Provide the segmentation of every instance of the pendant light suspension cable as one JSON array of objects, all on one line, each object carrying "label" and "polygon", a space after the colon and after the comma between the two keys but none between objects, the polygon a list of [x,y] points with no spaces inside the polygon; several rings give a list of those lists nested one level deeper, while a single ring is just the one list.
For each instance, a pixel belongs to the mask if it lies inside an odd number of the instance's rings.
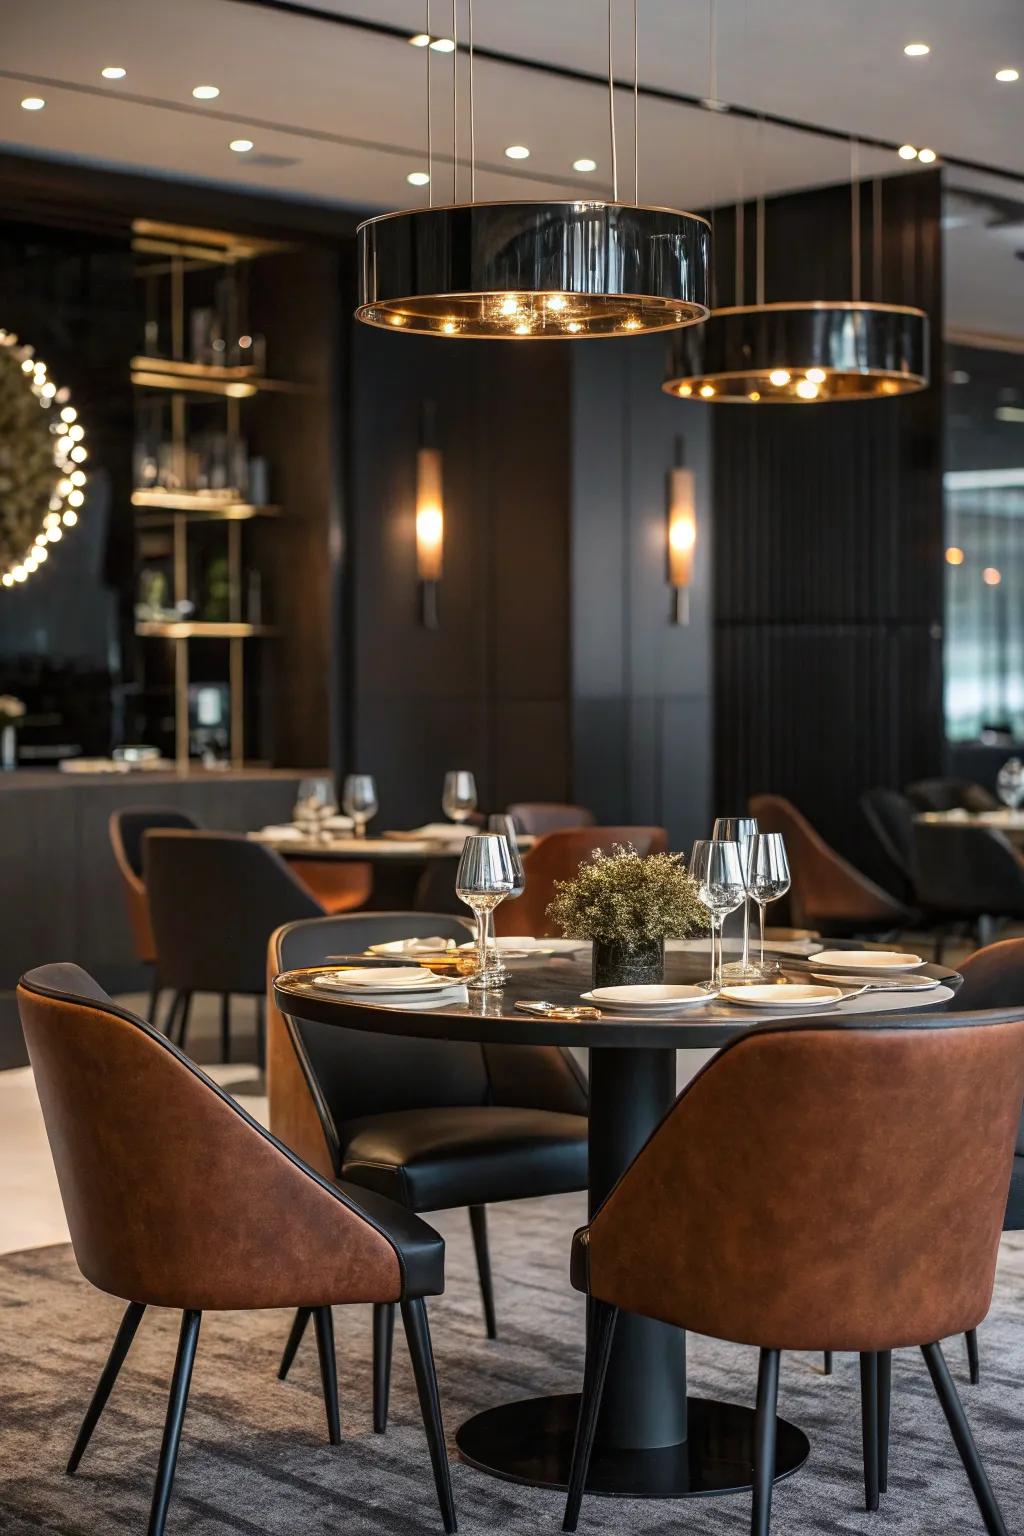
[{"label": "pendant light suspension cable", "polygon": [[861,298],[861,193],[859,177],[859,147],[856,139],[851,137],[850,146],[851,241],[851,296],[854,302],[859,302]]},{"label": "pendant light suspension cable", "polygon": [[609,93],[610,146],[611,155],[613,194],[613,202],[618,202],[618,171],[614,92],[613,51],[613,0],[608,0],[608,71]]},{"label": "pendant light suspension cable", "polygon": [[638,52],[638,0],[633,0],[633,120],[634,142],[634,206],[638,206],[638,157],[639,135]]},{"label": "pendant light suspension cable", "polygon": [[431,56],[434,50],[430,45],[431,31],[430,33],[431,13],[430,0],[426,0],[426,33],[428,43],[425,49],[426,59],[426,114],[427,138],[428,207],[433,207],[433,158],[432,125],[431,70]]},{"label": "pendant light suspension cable", "polygon": [[475,110],[474,71],[473,0],[468,0],[468,37],[469,71],[470,127],[470,200],[476,202]]},{"label": "pendant light suspension cable", "polygon": [[882,301],[883,282],[882,269],[882,240],[883,236],[882,215],[882,205],[883,189],[881,177],[875,176],[873,183],[872,218],[873,252],[872,298],[876,303]]},{"label": "pendant light suspension cable", "polygon": [[452,36],[453,46],[452,50],[453,70],[453,194],[452,199],[453,203],[458,203],[458,0],[452,0]]}]

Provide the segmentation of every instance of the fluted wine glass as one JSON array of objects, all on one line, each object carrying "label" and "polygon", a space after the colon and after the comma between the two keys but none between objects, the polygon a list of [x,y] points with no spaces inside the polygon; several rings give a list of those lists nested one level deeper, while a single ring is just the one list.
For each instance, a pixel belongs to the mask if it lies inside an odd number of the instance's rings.
[{"label": "fluted wine glass", "polygon": [[353,822],[355,837],[361,838],[366,836],[366,824],[376,814],[378,807],[377,794],[373,776],[362,774],[351,774],[346,777],[343,790],[343,808]]},{"label": "fluted wine glass", "polygon": [[[748,817],[721,817],[715,820],[712,836],[714,840],[737,842],[740,848],[742,867],[745,875],[749,840],[759,831],[756,819]],[[749,901],[744,898],[742,951],[740,960],[721,965],[722,973],[733,979],[756,979],[759,974],[758,968],[751,962],[749,953],[750,919]]]},{"label": "fluted wine glass", "polygon": [[493,944],[491,933],[491,914],[500,903],[512,894],[514,882],[512,862],[507,839],[501,834],[486,832],[467,835],[460,859],[456,880],[456,894],[476,915],[478,932],[478,969],[466,984],[473,989],[487,989],[503,985],[508,975],[500,966],[490,963]]},{"label": "fluted wine glass", "polygon": [[708,909],[711,923],[711,975],[709,981],[702,984],[706,990],[718,990],[722,984],[721,943],[721,926],[726,916],[740,907],[746,894],[746,889],[740,845],[732,840],[696,840],[691,853],[689,871],[697,884],[699,901]]},{"label": "fluted wine glass", "polygon": [[446,772],[442,796],[442,808],[449,819],[458,824],[464,824],[476,809],[477,801],[477,789],[473,773],[465,770]]},{"label": "fluted wine glass", "polygon": [[750,899],[757,904],[759,912],[760,942],[760,970],[765,971],[765,909],[768,904],[784,895],[790,887],[790,872],[783,837],[777,833],[756,833],[750,840],[747,849],[747,889]]}]

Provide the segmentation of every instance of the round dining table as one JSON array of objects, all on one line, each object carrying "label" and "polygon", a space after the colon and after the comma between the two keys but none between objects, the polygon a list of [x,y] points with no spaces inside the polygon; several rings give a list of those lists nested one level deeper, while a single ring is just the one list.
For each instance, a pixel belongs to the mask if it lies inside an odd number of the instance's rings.
[{"label": "round dining table", "polygon": [[[530,1001],[575,1007],[590,984],[590,946],[575,955],[509,963],[510,981],[499,991],[464,991],[462,1001],[376,1005],[314,983],[317,970],[287,972],[275,978],[274,993],[278,1009],[293,1017],[398,1036],[481,1043],[584,1047],[589,1051],[589,1211],[593,1214],[676,1099],[676,1052],[720,1048],[758,1023],[793,1017],[792,1011],[756,1009],[715,999],[670,1018],[604,1013],[597,1019],[572,1020],[521,1012],[516,1003]],[[623,1313],[617,1326],[587,1488],[592,1493],[671,1498],[738,1491],[751,1487],[754,1455],[754,1409],[687,1395],[685,1332],[658,1321]],[[456,1440],[462,1459],[494,1476],[557,1489],[567,1487],[579,1400],[577,1392],[505,1403],[476,1414],[457,1429]],[[916,972],[942,981],[933,991],[871,991],[847,998],[815,1019],[896,1013],[948,1004],[961,981],[955,971],[928,964]],[[810,1447],[798,1426],[778,1420],[776,1479],[790,1475],[804,1462]],[[666,955],[666,981],[694,982],[706,975],[706,948]],[[806,961],[794,961],[793,979],[811,981]],[[567,1267],[571,1233],[566,1233]]]}]

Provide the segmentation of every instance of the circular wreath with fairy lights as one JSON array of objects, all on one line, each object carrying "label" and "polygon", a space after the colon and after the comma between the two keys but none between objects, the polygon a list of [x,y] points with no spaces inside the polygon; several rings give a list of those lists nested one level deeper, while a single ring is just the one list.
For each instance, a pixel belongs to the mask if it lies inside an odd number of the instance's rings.
[{"label": "circular wreath with fairy lights", "polygon": [[85,434],[66,388],[59,388],[48,378],[46,366],[15,334],[0,329],[0,583],[7,588],[22,583],[47,560],[50,546],[61,540],[65,530],[75,526],[85,498],[87,450],[84,441]]}]

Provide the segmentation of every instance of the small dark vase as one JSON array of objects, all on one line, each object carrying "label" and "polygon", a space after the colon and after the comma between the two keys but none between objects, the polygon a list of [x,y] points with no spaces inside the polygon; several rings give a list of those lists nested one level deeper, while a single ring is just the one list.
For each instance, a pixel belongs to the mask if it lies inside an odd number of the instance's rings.
[{"label": "small dark vase", "polygon": [[594,987],[621,985],[636,985],[662,982],[664,978],[664,940],[656,939],[634,944],[595,940],[593,946],[593,983]]}]

